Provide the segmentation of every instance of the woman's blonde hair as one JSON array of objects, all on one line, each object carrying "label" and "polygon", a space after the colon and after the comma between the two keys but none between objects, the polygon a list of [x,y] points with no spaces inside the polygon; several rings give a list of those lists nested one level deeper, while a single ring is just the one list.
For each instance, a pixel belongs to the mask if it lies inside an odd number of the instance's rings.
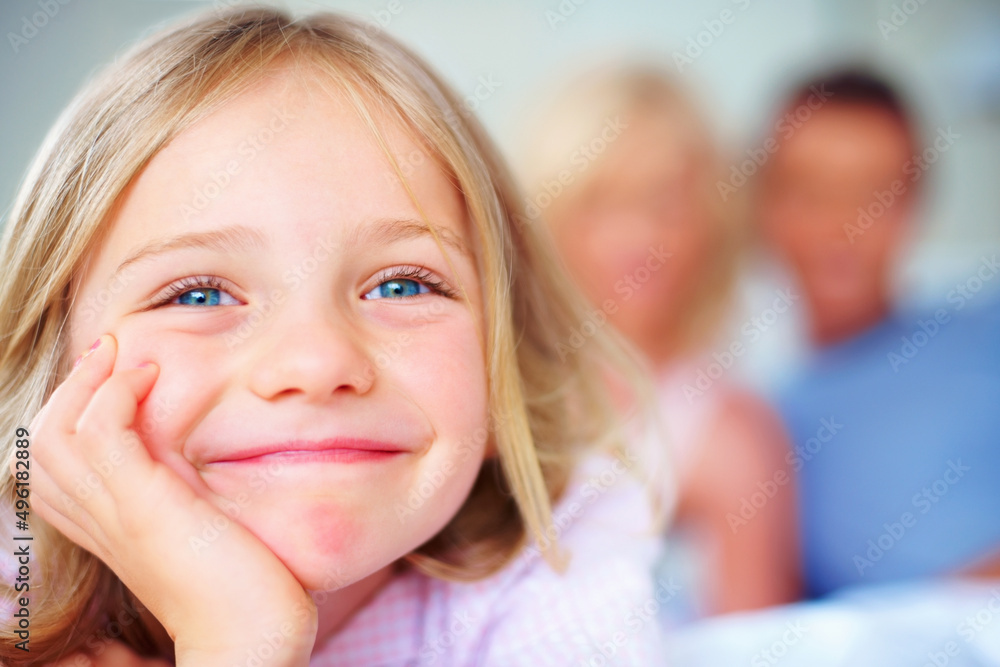
[{"label": "woman's blonde hair", "polygon": [[[92,82],[71,103],[45,141],[20,190],[3,235],[0,257],[6,275],[0,291],[0,432],[10,434],[35,416],[68,369],[67,320],[74,303],[73,283],[87,257],[99,246],[122,193],[160,148],[180,132],[253,84],[264,70],[292,59],[329,74],[378,137],[372,106],[409,130],[445,168],[462,194],[482,253],[477,259],[484,300],[492,444],[498,456],[486,460],[468,500],[445,529],[407,558],[411,564],[430,575],[456,579],[478,579],[503,567],[529,538],[548,546],[552,541],[551,504],[560,497],[583,447],[613,447],[620,443],[621,420],[606,393],[602,373],[608,364],[629,368],[629,357],[609,331],[593,330],[583,351],[566,356],[559,348],[585,317],[586,307],[560,272],[538,230],[522,216],[514,187],[498,154],[476,120],[468,116],[460,100],[419,58],[371,25],[328,13],[297,19],[271,8],[235,9],[208,13],[147,39]],[[31,654],[13,648],[19,639],[10,627],[0,632],[0,660],[11,666],[45,662],[80,649],[126,612],[135,617],[136,600],[102,562],[35,518],[32,524],[37,562],[31,589]],[[113,634],[144,654],[157,653],[152,626],[138,620],[119,624]],[[1,491],[6,502],[14,500],[14,481],[6,477]],[[3,453],[8,466],[15,456],[11,437]],[[0,591],[7,600],[17,595],[6,581]],[[542,551],[553,565],[561,559],[554,549]],[[398,177],[405,183],[404,171],[386,151]]]},{"label": "woman's blonde hair", "polygon": [[[739,258],[747,242],[742,212],[743,198],[724,196],[718,185],[723,182],[719,151],[704,115],[684,86],[668,72],[657,66],[637,63],[608,63],[580,73],[563,86],[556,87],[528,124],[523,144],[516,161],[518,174],[528,194],[524,207],[528,217],[554,223],[552,210],[586,190],[601,173],[601,161],[613,148],[614,138],[602,144],[604,129],[616,119],[627,128],[634,119],[649,118],[669,123],[684,143],[683,159],[693,166],[696,176],[697,198],[708,214],[711,251],[691,281],[695,285],[676,334],[679,353],[699,352],[715,335],[726,313],[736,278]],[[560,188],[560,172],[572,174],[574,180]],[[589,145],[594,149],[587,154],[579,150]]]}]

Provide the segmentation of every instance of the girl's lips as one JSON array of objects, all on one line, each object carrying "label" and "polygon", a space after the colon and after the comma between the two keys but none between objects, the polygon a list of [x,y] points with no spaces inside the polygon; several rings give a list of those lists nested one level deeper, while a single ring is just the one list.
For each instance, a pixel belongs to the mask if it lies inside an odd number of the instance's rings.
[{"label": "girl's lips", "polygon": [[407,448],[396,444],[359,438],[334,438],[321,440],[294,440],[251,447],[223,454],[207,462],[208,464],[231,463],[250,463],[263,461],[280,460],[284,462],[355,462],[388,460],[412,451]]},{"label": "girl's lips", "polygon": [[400,451],[383,451],[348,449],[331,449],[318,451],[304,450],[290,450],[243,458],[235,460],[222,460],[213,462],[213,464],[243,465],[273,463],[346,463],[379,462],[394,459],[405,454]]}]

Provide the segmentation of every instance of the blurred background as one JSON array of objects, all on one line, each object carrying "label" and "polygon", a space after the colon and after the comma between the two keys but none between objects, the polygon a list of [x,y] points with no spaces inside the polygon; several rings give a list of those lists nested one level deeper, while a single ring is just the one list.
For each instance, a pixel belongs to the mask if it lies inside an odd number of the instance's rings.
[{"label": "blurred background", "polygon": [[[513,156],[526,122],[558,80],[606,60],[649,59],[677,73],[698,97],[736,164],[770,121],[775,101],[795,79],[823,65],[861,57],[894,75],[916,103],[925,135],[949,125],[961,138],[931,167],[926,205],[921,207],[919,233],[899,271],[898,281],[904,299],[935,303],[976,268],[983,255],[1000,250],[1000,3],[993,0],[729,0],[662,2],[635,0],[326,0],[299,0],[281,3],[297,11],[333,8],[379,24],[417,50],[461,92],[508,156]],[[28,163],[61,109],[89,76],[133,41],[174,18],[223,1],[169,0],[7,0],[0,5],[0,207],[5,218]],[[768,385],[793,364],[801,342],[799,315],[795,311],[780,320],[740,361],[743,376]],[[772,278],[752,275],[740,282],[738,324],[770,302]],[[718,20],[725,10],[731,12],[725,25]]]}]

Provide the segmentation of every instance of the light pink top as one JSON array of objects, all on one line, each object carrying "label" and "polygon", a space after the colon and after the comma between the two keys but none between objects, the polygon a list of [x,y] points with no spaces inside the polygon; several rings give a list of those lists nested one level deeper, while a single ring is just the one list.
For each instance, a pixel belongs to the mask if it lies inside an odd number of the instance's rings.
[{"label": "light pink top", "polygon": [[670,582],[654,582],[652,570],[661,546],[654,529],[647,492],[616,458],[592,458],[581,467],[566,495],[553,510],[561,546],[572,555],[565,574],[557,574],[532,546],[505,568],[487,579],[472,583],[448,583],[409,570],[393,579],[331,639],[318,646],[309,664],[313,667],[349,665],[353,667],[419,665],[466,666],[478,665],[529,666],[559,665],[664,665],[656,613],[676,592]]},{"label": "light pink top", "polygon": [[[657,612],[678,592],[671,581],[653,582],[653,566],[661,552],[646,491],[632,474],[636,463],[596,456],[580,467],[564,498],[553,510],[559,544],[572,555],[565,574],[555,573],[535,548],[525,549],[508,567],[488,578],[475,583],[451,583],[409,571],[392,580],[331,639],[316,649],[309,664],[313,667],[433,665],[450,666],[493,665],[513,666],[578,665],[662,665]],[[0,557],[0,575],[11,582],[17,574],[17,561],[7,552]],[[0,599],[0,622],[9,625],[15,602]]]}]

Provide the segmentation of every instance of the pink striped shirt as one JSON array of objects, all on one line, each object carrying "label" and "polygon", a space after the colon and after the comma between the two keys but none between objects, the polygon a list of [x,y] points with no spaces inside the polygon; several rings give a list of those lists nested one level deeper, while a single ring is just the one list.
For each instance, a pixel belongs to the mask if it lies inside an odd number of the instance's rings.
[{"label": "pink striped shirt", "polygon": [[334,636],[318,646],[310,662],[311,667],[346,665],[354,667],[436,665],[452,667],[477,665],[534,666],[663,665],[657,611],[674,593],[671,585],[653,580],[652,569],[661,549],[647,494],[631,472],[632,461],[595,456],[580,467],[565,496],[553,510],[560,544],[572,557],[564,574],[555,573],[535,548],[526,548],[510,565],[489,578],[473,583],[447,582],[408,570],[394,578]]}]

